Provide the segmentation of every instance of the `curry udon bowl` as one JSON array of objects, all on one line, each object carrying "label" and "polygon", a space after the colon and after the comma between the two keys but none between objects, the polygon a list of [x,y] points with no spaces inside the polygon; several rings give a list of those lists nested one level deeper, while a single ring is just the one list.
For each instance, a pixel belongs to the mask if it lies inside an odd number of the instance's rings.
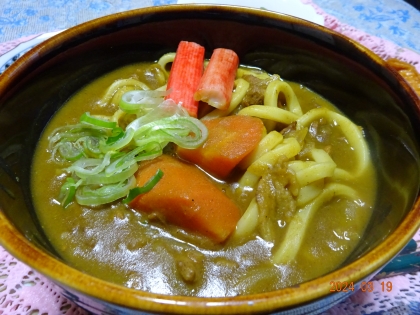
[{"label": "curry udon bowl", "polygon": [[[353,283],[356,291],[362,282],[371,278],[398,253],[416,232],[420,224],[420,202],[418,198],[420,175],[419,159],[420,127],[420,101],[404,80],[373,53],[348,38],[322,27],[296,18],[267,11],[225,6],[191,5],[179,6],[175,5],[141,9],[108,16],[71,28],[35,47],[10,67],[0,78],[0,234],[1,244],[17,258],[52,280],[61,288],[64,295],[90,311],[105,314],[172,313],[180,314],[309,313],[321,312],[350,295],[354,291],[331,292],[331,283]],[[37,143],[46,125],[59,108],[77,91],[93,80],[117,68],[137,62],[157,60],[164,53],[174,51],[181,40],[193,41],[203,45],[207,52],[219,47],[234,49],[243,64],[278,74],[284,79],[303,85],[329,101],[354,122],[362,128],[371,153],[377,184],[375,201],[371,218],[358,244],[344,262],[331,271],[299,284],[267,292],[229,296],[199,297],[160,294],[129,288],[106,281],[78,270],[59,255],[46,236],[34,209],[30,183],[32,162]]]}]

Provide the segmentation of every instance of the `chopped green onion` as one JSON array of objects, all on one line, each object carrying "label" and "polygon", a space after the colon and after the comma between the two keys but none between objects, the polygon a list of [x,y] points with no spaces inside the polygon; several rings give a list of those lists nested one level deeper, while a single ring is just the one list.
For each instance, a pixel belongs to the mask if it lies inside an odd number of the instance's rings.
[{"label": "chopped green onion", "polygon": [[127,179],[118,183],[100,186],[96,185],[84,185],[79,187],[76,191],[76,200],[80,205],[91,206],[96,206],[112,202],[119,199],[124,197],[129,193],[130,189],[136,187],[136,180],[134,176],[132,176]]},{"label": "chopped green onion", "polygon": [[59,151],[60,155],[69,161],[75,161],[83,157],[83,148],[76,144],[78,143],[73,143],[69,141],[64,141],[60,143],[59,143],[57,147],[58,151]]},{"label": "chopped green onion", "polygon": [[163,97],[169,93],[167,91],[145,90],[134,90],[125,93],[122,95],[119,106],[124,111],[128,113],[135,113],[141,109],[142,109],[148,105],[156,106],[163,102]]},{"label": "chopped green onion", "polygon": [[116,122],[115,122],[104,120],[91,116],[89,112],[86,112],[81,116],[80,121],[83,123],[85,123],[93,125],[100,127],[107,128],[112,128],[110,129],[117,127],[117,126]]},{"label": "chopped green onion", "polygon": [[123,170],[129,167],[133,164],[137,164],[137,162],[145,160],[149,160],[159,156],[162,154],[162,148],[158,145],[152,148],[152,144],[149,144],[147,148],[146,146],[136,148],[131,151],[120,156],[116,159],[112,161],[110,165],[106,167],[105,172],[106,176],[110,176]]},{"label": "chopped green onion", "polygon": [[126,130],[131,129],[137,130],[142,126],[151,122],[160,120],[166,117],[175,116],[190,117],[186,111],[183,107],[178,105],[171,100],[165,100],[155,108],[144,115],[139,117],[130,123],[126,128]]},{"label": "chopped green onion", "polygon": [[[105,142],[108,131],[107,129],[102,129],[93,125],[85,124],[77,124],[75,125],[70,125],[61,127],[56,129],[49,138],[49,148],[51,151],[54,159],[59,160],[62,158],[72,161],[78,154],[68,152],[68,154],[61,150],[68,149],[70,148],[63,148],[59,149],[62,143],[69,142],[76,148],[84,149],[84,155],[88,157],[97,157],[102,153],[99,149],[99,143]],[[60,153],[58,157],[57,153]]]},{"label": "chopped green onion", "polygon": [[[93,117],[88,112],[83,114],[78,124],[65,126],[56,129],[49,138],[50,149],[55,160],[62,162],[72,162],[65,170],[70,173],[69,180],[64,183],[61,189],[60,198],[65,208],[75,198],[80,205],[94,206],[111,202],[126,197],[125,202],[139,193],[145,192],[152,188],[164,173],[157,174],[143,187],[129,191],[137,185],[134,175],[138,168],[138,162],[155,158],[161,155],[165,146],[171,142],[185,148],[197,148],[206,140],[208,132],[204,124],[197,119],[189,116],[185,109],[171,100],[162,101],[167,92],[163,91],[132,91],[125,94],[124,100],[130,103],[131,108],[126,107],[127,110],[134,110],[137,103],[144,107],[140,110],[136,110],[134,119],[132,114],[106,118]],[[118,125],[119,121],[123,121],[128,124],[124,129]]]},{"label": "chopped green onion", "polygon": [[120,127],[117,127],[112,130],[112,135],[106,140],[106,144],[109,145],[114,143],[119,140],[125,136],[125,134],[124,130]]},{"label": "chopped green onion", "polygon": [[104,170],[106,166],[110,164],[111,157],[114,152],[110,151],[105,154],[104,159],[97,159],[89,158],[79,159],[78,161],[74,162],[72,166],[69,167],[65,170],[68,172],[74,172],[78,177],[82,178],[91,175],[95,175]]},{"label": "chopped green onion", "polygon": [[190,117],[178,117],[174,115],[174,116],[163,118],[157,121],[154,121],[144,125],[137,129],[134,138],[135,143],[139,146],[146,140],[146,142],[152,141],[165,142],[173,142],[181,147],[191,149],[196,148],[202,144],[205,139],[207,139],[208,133],[206,126],[200,120]]},{"label": "chopped green onion", "polygon": [[135,173],[138,169],[138,167],[137,163],[132,164],[126,168],[121,170],[121,171],[113,173],[108,176],[105,172],[101,172],[97,174],[89,176],[85,178],[83,184],[88,185],[96,184],[99,185],[111,184],[123,181],[129,177],[135,174]]},{"label": "chopped green onion", "polygon": [[102,152],[99,147],[103,139],[95,137],[89,136],[86,137],[81,137],[78,141],[77,139],[76,143],[82,143],[84,150],[85,155],[89,156],[93,156],[97,158],[101,156],[103,156]]},{"label": "chopped green onion", "polygon": [[69,204],[73,201],[76,191],[76,187],[77,185],[74,179],[70,177],[67,177],[65,182],[62,186],[60,190],[60,196],[59,194],[60,204],[64,207],[62,208],[67,208]]},{"label": "chopped green onion", "polygon": [[132,139],[135,131],[130,129],[123,133],[121,137],[115,141],[110,143],[105,143],[100,146],[102,152],[106,152],[112,150],[114,151],[122,149],[130,143]]},{"label": "chopped green onion", "polygon": [[149,191],[155,187],[155,186],[160,180],[163,176],[163,172],[159,169],[158,169],[154,176],[147,181],[144,186],[140,187],[136,187],[130,190],[128,195],[122,202],[126,204],[129,203],[141,194],[145,193]]}]

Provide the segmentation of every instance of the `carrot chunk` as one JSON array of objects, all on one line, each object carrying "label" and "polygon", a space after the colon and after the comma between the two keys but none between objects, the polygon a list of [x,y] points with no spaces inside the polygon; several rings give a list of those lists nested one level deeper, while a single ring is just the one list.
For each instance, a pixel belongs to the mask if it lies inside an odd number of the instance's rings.
[{"label": "carrot chunk", "polygon": [[217,188],[205,174],[193,165],[185,163],[167,155],[163,155],[150,161],[142,162],[136,175],[137,185],[141,187],[155,174],[158,169],[162,170],[163,176],[157,184],[148,192],[140,195],[129,204],[133,208],[148,213],[157,212],[164,217],[166,222],[208,237],[217,243],[224,242],[235,229],[241,215],[239,209],[222,191]]},{"label": "carrot chunk", "polygon": [[265,128],[263,122],[258,118],[241,115],[236,116],[229,116],[208,120],[202,120],[208,129],[208,137],[205,143],[200,147],[196,149],[191,149],[177,148],[177,154],[183,159],[196,164],[206,171],[220,179],[222,179],[229,175],[232,170],[238,165],[240,161],[255,149],[265,133]]},{"label": "carrot chunk", "polygon": [[205,102],[216,108],[224,110],[228,109],[232,95],[236,73],[239,63],[239,59],[236,53],[229,49],[219,48],[214,50],[209,62],[200,81],[198,88],[194,95],[195,100]]},{"label": "carrot chunk", "polygon": [[193,42],[181,41],[178,46],[173,64],[172,65],[167,85],[167,90],[171,89],[169,95],[167,95],[165,99],[171,99],[177,103],[181,103],[182,105],[192,117],[197,117],[198,103],[194,98],[194,94],[197,88],[203,73],[204,54],[205,50],[201,45]]}]

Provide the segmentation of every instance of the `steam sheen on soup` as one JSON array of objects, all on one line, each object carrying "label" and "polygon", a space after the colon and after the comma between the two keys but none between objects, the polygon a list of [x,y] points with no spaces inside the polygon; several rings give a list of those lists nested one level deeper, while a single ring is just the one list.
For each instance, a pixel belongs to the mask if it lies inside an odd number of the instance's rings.
[{"label": "steam sheen on soup", "polygon": [[[137,147],[131,144],[106,154],[97,150],[101,146],[94,142],[94,133],[104,137],[107,146],[112,146],[126,136],[133,121],[156,110],[164,101],[169,69],[175,54],[167,54],[156,63],[140,63],[123,67],[94,80],[65,103],[48,124],[38,144],[32,168],[32,194],[38,218],[49,240],[63,260],[75,268],[101,279],[132,288],[156,293],[205,297],[231,296],[264,292],[299,284],[334,270],[346,259],[361,239],[371,214],[375,190],[375,176],[361,128],[352,123],[329,102],[305,87],[257,69],[241,66],[235,71],[234,86],[229,110],[214,109],[200,102],[197,126],[209,133],[196,150],[190,140],[184,149],[172,141],[163,140],[164,147],[156,152],[155,148],[130,167],[135,174],[119,186],[140,186],[155,175],[157,169],[163,172],[150,190],[125,203],[119,198],[113,201],[106,200],[100,205],[90,205],[91,191],[107,186],[102,182],[88,182],[83,176],[102,163],[104,171],[117,159]],[[252,149],[226,173],[218,151],[210,166],[201,161],[205,160],[198,149],[212,145],[215,121],[230,123],[227,118],[233,116],[247,117],[242,120],[253,125],[252,134],[241,130],[242,119],[234,126],[236,139],[249,143]],[[91,123],[90,119],[116,123],[104,131],[96,125],[82,142],[83,126]],[[140,108],[133,99],[138,94],[126,94],[137,90],[159,91]],[[159,118],[152,123],[172,130],[164,133],[176,138],[189,137],[195,131],[184,134],[170,123],[160,124]],[[68,182],[76,194],[63,206],[62,193],[71,190],[62,188]],[[80,146],[92,155],[74,153],[76,137]],[[183,194],[191,194],[200,200],[188,201],[171,193]],[[226,140],[232,132],[229,126],[221,138]],[[142,119],[138,124],[138,130],[151,121]],[[211,207],[213,202],[218,204],[213,209],[200,211],[199,207]],[[150,135],[134,141],[138,147]],[[216,148],[226,145],[219,137]],[[81,129],[70,131],[72,126],[81,125]],[[79,118],[89,112],[82,124]],[[181,109],[180,117],[189,116]],[[198,207],[191,210],[190,203]],[[109,162],[103,162],[108,154]],[[180,106],[172,102],[169,106]]]}]

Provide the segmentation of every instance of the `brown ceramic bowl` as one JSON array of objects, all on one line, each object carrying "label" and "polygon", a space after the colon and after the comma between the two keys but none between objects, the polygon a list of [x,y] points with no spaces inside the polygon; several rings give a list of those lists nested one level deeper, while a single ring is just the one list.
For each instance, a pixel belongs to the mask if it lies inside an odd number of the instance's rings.
[{"label": "brown ceramic bowl", "polygon": [[[111,15],[69,29],[34,48],[15,63],[0,77],[0,219],[0,243],[17,258],[54,281],[61,287],[64,295],[90,311],[108,314],[165,313],[188,314],[232,314],[282,312],[294,314],[323,311],[353,292],[330,293],[330,281],[354,282],[357,287],[376,273],[399,252],[420,227],[420,202],[418,198],[420,175],[419,159],[420,127],[420,102],[406,82],[374,54],[350,39],[317,25],[295,18],[266,11],[225,6],[187,5],[148,8]],[[130,289],[100,280],[76,270],[57,257],[41,230],[33,209],[29,182],[31,161],[37,141],[45,125],[57,109],[72,94],[98,75],[125,64],[143,60],[156,60],[163,52],[174,51],[180,39],[194,41],[205,46],[209,51],[216,47],[226,47],[235,50],[244,64],[261,67],[271,73],[277,73],[286,79],[301,83],[327,98],[364,129],[378,173],[379,188],[373,217],[359,246],[341,267],[331,273],[296,286],[272,292],[234,297],[200,298],[161,295]]]}]

